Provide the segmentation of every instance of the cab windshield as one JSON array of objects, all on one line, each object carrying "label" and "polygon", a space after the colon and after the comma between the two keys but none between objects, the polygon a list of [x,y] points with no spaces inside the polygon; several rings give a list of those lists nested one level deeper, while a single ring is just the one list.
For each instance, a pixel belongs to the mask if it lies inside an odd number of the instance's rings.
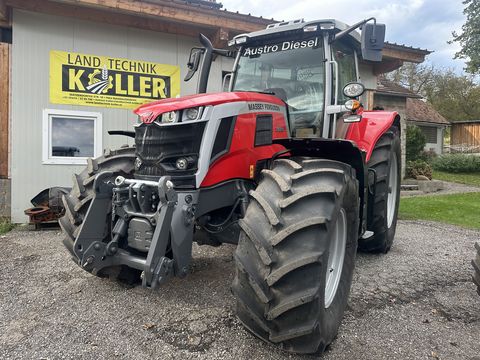
[{"label": "cab windshield", "polygon": [[287,41],[265,45],[242,47],[232,91],[254,91],[272,93],[286,102],[289,109],[291,130],[294,136],[314,135],[321,131],[324,106],[324,90],[325,68],[323,42],[322,37],[315,37],[304,39]]}]

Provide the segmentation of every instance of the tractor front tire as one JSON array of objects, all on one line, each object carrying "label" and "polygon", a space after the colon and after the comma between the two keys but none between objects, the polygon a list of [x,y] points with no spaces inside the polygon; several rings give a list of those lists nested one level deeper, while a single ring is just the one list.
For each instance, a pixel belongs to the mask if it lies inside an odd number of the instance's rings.
[{"label": "tractor front tire", "polygon": [[480,243],[477,242],[475,245],[476,251],[476,256],[474,260],[472,260],[472,264],[474,268],[474,271],[472,279],[474,283],[477,287],[477,291],[480,296]]},{"label": "tractor front tire", "polygon": [[285,350],[297,353],[322,353],[336,336],[346,307],[354,268],[359,227],[359,210],[358,183],[353,169],[346,164],[329,160],[300,158],[275,160],[272,170],[262,170],[262,177],[256,189],[250,192],[251,199],[244,218],[240,221],[241,233],[235,255],[236,272],[232,288],[237,304],[237,315],[246,328],[263,340],[279,345]]},{"label": "tractor front tire", "polygon": [[387,253],[393,244],[396,228],[400,196],[401,168],[401,147],[398,127],[392,126],[388,131],[383,134],[377,142],[367,165],[369,169],[373,169],[376,180],[374,185],[375,195],[369,195],[368,200],[368,208],[369,214],[368,218],[367,229],[373,232],[373,236],[364,240],[360,238],[358,246],[360,250],[368,252],[381,253]]},{"label": "tractor front tire", "polygon": [[[96,175],[102,172],[109,171],[113,173],[112,178],[112,182],[117,176],[132,177],[134,171],[135,151],[135,147],[123,147],[117,150],[107,150],[102,157],[94,159],[89,158],[87,162],[87,166],[79,175],[73,174],[73,187],[69,194],[63,196],[63,204],[65,208],[65,215],[58,221],[66,236],[63,242],[73,256],[73,250],[74,242],[79,232],[89,206],[94,195],[93,185]],[[137,276],[135,269],[130,269],[125,267],[119,268],[114,268],[106,269],[97,275],[102,277],[107,276],[120,279],[130,283],[134,282]],[[109,241],[111,236],[110,222],[105,223],[104,241]],[[107,215],[107,219],[111,218]]]}]

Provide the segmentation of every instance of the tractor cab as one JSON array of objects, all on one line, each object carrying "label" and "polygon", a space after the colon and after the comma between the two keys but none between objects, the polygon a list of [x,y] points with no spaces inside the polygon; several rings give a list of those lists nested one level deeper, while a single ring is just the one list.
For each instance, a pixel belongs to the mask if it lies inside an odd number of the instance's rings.
[{"label": "tractor cab", "polygon": [[[342,124],[337,123],[338,116],[353,109],[351,100],[359,97],[363,92],[358,69],[359,61],[380,61],[384,42],[385,26],[381,24],[376,24],[375,19],[367,19],[349,27],[345,24],[336,20],[321,20],[306,22],[298,20],[270,25],[264,30],[237,36],[228,44],[237,48],[233,71],[227,77],[229,91],[246,91],[272,94],[284,101],[288,107],[290,135],[294,137],[312,137],[335,138],[343,137]],[[206,37],[202,37],[201,41],[207,52],[211,45]],[[202,73],[209,67],[207,55],[203,63]],[[197,57],[205,50],[197,49],[193,53],[193,57]],[[212,49],[213,53],[224,55],[225,51]],[[359,117],[349,117],[346,121],[358,121]],[[363,26],[361,36],[355,29]],[[194,61],[189,61],[189,68],[193,70]],[[204,92],[200,82],[198,92]],[[373,20],[373,24],[367,22]]]}]

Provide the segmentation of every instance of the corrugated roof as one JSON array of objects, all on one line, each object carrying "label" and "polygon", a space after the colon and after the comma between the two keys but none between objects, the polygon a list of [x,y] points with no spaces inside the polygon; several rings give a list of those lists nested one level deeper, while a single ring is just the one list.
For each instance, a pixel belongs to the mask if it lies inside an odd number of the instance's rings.
[{"label": "corrugated roof", "polygon": [[406,117],[408,121],[412,121],[444,125],[449,125],[450,123],[440,114],[427,102],[420,99],[410,98],[406,98]]},{"label": "corrugated roof", "polygon": [[434,51],[431,51],[427,49],[423,49],[405,45],[404,44],[400,44],[388,42],[385,42],[385,47],[388,48],[396,50],[408,51],[418,53],[423,55],[427,55],[432,53]]}]

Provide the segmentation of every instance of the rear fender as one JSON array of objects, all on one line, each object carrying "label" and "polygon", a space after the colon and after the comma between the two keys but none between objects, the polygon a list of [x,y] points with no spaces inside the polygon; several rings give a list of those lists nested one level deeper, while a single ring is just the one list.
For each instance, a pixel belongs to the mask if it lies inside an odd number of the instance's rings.
[{"label": "rear fender", "polygon": [[360,122],[350,124],[349,128],[346,135],[346,139],[354,142],[361,151],[365,152],[365,162],[369,161],[376,143],[379,139],[392,125],[397,125],[400,132],[400,117],[397,112],[377,111],[364,111],[358,113],[363,117]]},{"label": "rear fender", "polygon": [[361,228],[359,230],[359,234],[362,234],[366,228],[366,212],[367,186],[368,174],[364,159],[365,153],[360,150],[355,144],[348,140],[315,138],[296,138],[292,139],[277,139],[272,142],[275,144],[279,144],[283,146],[287,149],[290,156],[303,156],[310,157],[333,160],[345,163],[355,169],[357,179],[359,183],[359,189],[360,207],[359,212]]}]

